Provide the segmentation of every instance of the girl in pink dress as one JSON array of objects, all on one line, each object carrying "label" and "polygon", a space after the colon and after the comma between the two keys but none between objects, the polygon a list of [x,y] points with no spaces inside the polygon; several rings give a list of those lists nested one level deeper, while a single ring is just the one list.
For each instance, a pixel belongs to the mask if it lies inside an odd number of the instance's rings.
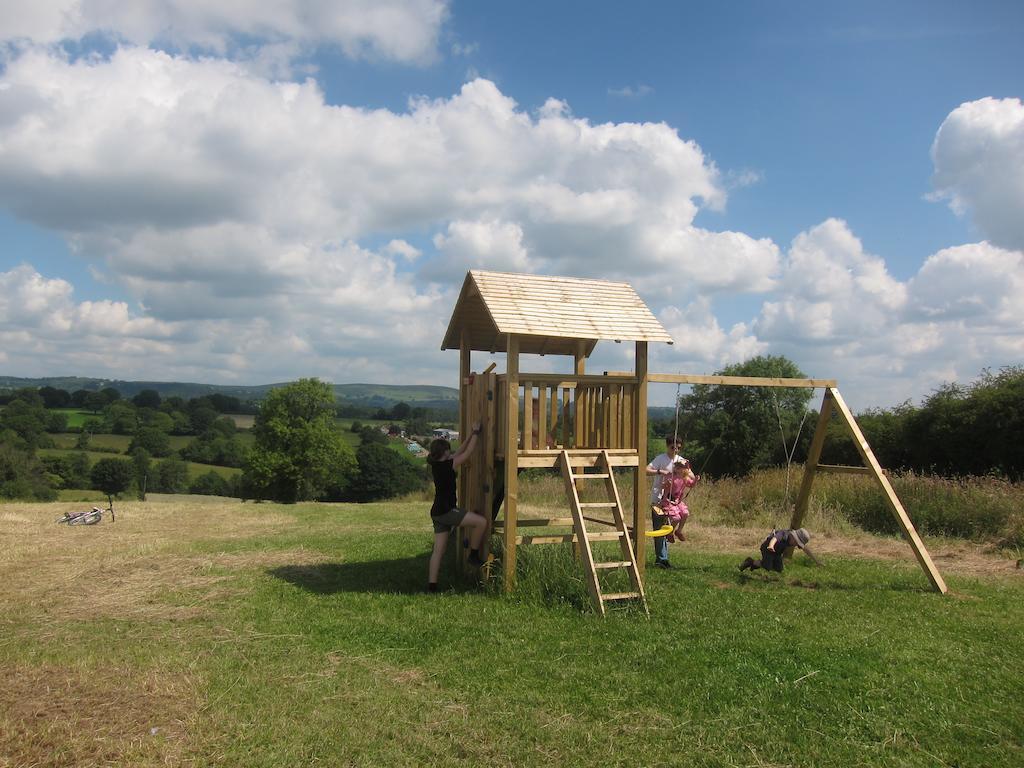
[{"label": "girl in pink dress", "polygon": [[689,516],[689,510],[684,500],[689,491],[699,479],[692,471],[688,461],[684,460],[674,462],[672,475],[663,481],[660,505],[664,514],[675,529],[666,539],[670,542],[675,540],[686,541],[682,530]]}]

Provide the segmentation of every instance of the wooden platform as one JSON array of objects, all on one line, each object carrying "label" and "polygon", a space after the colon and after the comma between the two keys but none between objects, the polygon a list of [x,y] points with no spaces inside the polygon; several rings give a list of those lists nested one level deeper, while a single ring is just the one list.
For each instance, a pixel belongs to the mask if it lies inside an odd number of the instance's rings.
[{"label": "wooden platform", "polygon": [[[557,468],[563,451],[558,449],[518,450],[518,468],[535,468],[542,467]],[[611,467],[639,467],[638,453],[634,450],[628,449],[607,449],[608,456]],[[596,466],[601,455],[601,448],[591,450],[574,450],[570,452],[570,457],[573,467],[592,467]],[[504,460],[504,455],[498,454],[498,460]]]}]

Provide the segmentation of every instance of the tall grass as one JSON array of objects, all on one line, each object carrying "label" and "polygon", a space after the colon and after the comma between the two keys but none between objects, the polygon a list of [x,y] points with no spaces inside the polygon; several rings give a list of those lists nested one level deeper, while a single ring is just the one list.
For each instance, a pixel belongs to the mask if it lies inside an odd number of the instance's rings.
[{"label": "tall grass", "polygon": [[[1008,547],[1024,547],[1024,485],[993,477],[950,479],[928,475],[902,474],[889,477],[892,485],[916,527],[922,534],[952,536]],[[788,476],[785,469],[762,470],[745,477],[702,481],[692,491],[688,501],[691,510],[704,524],[760,527],[787,526],[803,476],[802,468],[794,468]],[[815,478],[805,524],[820,531],[844,532],[856,528],[876,533],[898,533],[898,527],[879,486],[870,478],[851,475],[820,474]],[[528,470],[520,475],[519,504],[544,509],[566,509],[564,483],[556,471]],[[632,498],[632,472],[622,472],[616,480],[625,504]],[[599,482],[590,484],[597,491]]]}]

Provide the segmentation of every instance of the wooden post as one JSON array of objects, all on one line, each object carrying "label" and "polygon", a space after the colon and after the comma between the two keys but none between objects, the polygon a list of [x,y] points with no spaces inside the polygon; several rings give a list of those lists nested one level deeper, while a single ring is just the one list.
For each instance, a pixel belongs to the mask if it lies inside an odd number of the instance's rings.
[{"label": "wooden post", "polygon": [[[519,342],[517,336],[509,334],[507,338],[507,349],[505,435],[505,502],[504,537],[504,592],[511,592],[514,587],[516,564],[517,508],[518,494],[518,433],[519,369]],[[531,427],[527,424],[524,431]]]},{"label": "wooden post", "polygon": [[862,458],[882,488],[890,508],[897,520],[920,565],[936,591],[945,594],[948,589],[927,551],[914,526],[884,473],[848,407],[837,390],[831,388],[827,391],[833,399],[836,411],[845,423],[854,439],[855,444]]},{"label": "wooden post", "polygon": [[647,522],[648,496],[645,470],[647,465],[647,437],[648,421],[647,408],[648,386],[648,342],[637,341],[635,345],[635,372],[637,380],[633,423],[635,427],[635,439],[638,458],[638,465],[635,472],[633,497],[633,515],[634,549],[637,561],[637,570],[640,575],[644,573],[646,561],[645,555]]},{"label": "wooden post", "polygon": [[[459,381],[460,403],[459,434],[460,442],[466,439],[470,429],[470,418],[472,390],[469,381],[471,370],[471,348],[467,334],[464,329],[460,336],[460,364]],[[471,479],[469,471],[459,471],[457,481],[457,497],[459,502],[464,508],[471,501],[469,492]],[[456,535],[456,563],[461,566],[466,555],[463,544],[463,534]]]}]

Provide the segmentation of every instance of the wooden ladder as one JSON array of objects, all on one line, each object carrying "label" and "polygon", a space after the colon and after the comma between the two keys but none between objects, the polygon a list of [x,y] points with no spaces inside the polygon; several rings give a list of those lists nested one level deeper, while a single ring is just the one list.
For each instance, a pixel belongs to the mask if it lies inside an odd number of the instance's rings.
[{"label": "wooden ladder", "polygon": [[[649,617],[649,612],[644,590],[638,569],[633,546],[626,525],[621,501],[614,477],[608,452],[601,450],[594,465],[598,472],[590,474],[574,474],[571,450],[561,450],[560,461],[563,477],[570,502],[579,553],[584,565],[588,589],[595,606],[601,615],[605,615],[607,602],[638,600]],[[598,570],[626,569],[634,591],[619,593],[602,593],[598,575]],[[576,479],[589,481],[604,479],[608,501],[594,502],[581,502]],[[595,563],[590,541],[618,540],[621,552],[621,560]],[[586,515],[583,510],[592,509],[611,509],[613,516],[613,521],[603,520]],[[587,521],[613,527],[615,532],[588,532],[586,525]]]}]

